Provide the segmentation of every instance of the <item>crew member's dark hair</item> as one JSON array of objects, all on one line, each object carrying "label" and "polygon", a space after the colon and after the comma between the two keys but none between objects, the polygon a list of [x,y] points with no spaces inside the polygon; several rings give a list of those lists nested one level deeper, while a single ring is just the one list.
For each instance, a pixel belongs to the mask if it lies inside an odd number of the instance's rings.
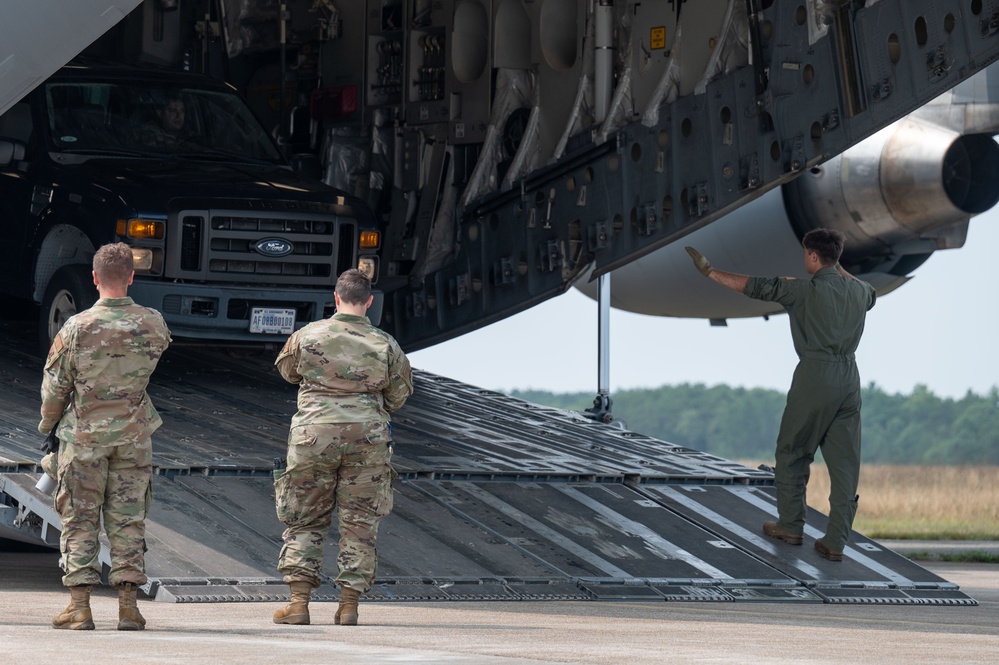
[{"label": "crew member's dark hair", "polygon": [[366,304],[368,299],[371,294],[371,281],[364,273],[357,269],[350,269],[343,272],[337,280],[335,291],[343,302],[353,305],[361,305]]},{"label": "crew member's dark hair", "polygon": [[803,238],[802,243],[806,250],[815,252],[819,257],[822,264],[826,266],[835,265],[839,260],[844,249],[845,237],[839,230],[819,228],[809,231]]},{"label": "crew member's dark hair", "polygon": [[118,286],[127,286],[130,277],[134,269],[133,255],[129,245],[120,242],[105,245],[99,248],[93,258],[93,269],[101,283]]}]

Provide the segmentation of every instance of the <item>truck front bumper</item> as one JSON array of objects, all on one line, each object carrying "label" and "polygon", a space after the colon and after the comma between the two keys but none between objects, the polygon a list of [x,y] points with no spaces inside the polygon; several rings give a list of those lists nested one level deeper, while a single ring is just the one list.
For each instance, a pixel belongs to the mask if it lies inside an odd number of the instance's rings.
[{"label": "truck front bumper", "polygon": [[[137,279],[129,288],[129,294],[138,304],[155,309],[162,313],[173,336],[193,339],[267,343],[283,343],[288,335],[250,332],[250,316],[254,306],[296,310],[295,329],[299,329],[308,323],[328,317],[334,312],[333,291],[289,288],[276,289],[229,285],[225,286],[148,281]],[[383,292],[373,291],[374,301],[367,315],[374,325],[379,324],[384,298]]]}]

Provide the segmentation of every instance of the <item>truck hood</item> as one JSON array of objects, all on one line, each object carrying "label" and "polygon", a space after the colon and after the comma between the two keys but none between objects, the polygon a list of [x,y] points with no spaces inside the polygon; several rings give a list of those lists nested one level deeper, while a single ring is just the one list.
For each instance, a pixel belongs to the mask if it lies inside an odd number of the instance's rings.
[{"label": "truck hood", "polygon": [[[281,198],[285,199],[336,202],[345,193],[320,182],[304,179],[292,170],[278,165],[228,162],[210,162],[186,159],[156,160],[125,160],[100,158],[69,166],[63,166],[64,171],[80,184],[87,182],[130,205],[142,208],[151,206],[164,208],[174,198],[195,199],[203,198],[220,199]],[[354,202],[341,200],[349,205]]]}]

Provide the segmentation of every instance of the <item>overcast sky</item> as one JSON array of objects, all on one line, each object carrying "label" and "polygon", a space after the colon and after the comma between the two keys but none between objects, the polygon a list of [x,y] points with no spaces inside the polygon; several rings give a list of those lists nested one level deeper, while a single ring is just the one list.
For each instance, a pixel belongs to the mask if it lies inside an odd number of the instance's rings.
[{"label": "overcast sky", "polygon": [[[999,210],[994,209],[972,220],[968,240],[963,249],[936,252],[903,287],[880,299],[867,318],[866,332],[857,353],[863,385],[873,382],[891,393],[910,393],[916,384],[924,384],[939,396],[959,398],[969,390],[983,395],[999,382],[999,272],[995,259],[999,245]],[[707,321],[652,317],[611,310],[611,390],[689,383],[771,388],[786,391],[797,359],[791,344],[787,316],[730,321],[727,327],[710,327]],[[597,304],[574,289],[520,314],[451,341],[409,355],[414,367],[485,388],[507,392],[512,389],[538,389],[556,392],[597,392]]]}]

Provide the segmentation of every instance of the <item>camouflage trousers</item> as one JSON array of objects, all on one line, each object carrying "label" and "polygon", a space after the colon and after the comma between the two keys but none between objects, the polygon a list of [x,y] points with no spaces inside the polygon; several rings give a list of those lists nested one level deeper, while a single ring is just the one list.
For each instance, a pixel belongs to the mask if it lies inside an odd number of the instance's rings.
[{"label": "camouflage trousers", "polygon": [[338,575],[335,582],[365,592],[373,585],[377,567],[376,537],[379,521],[392,509],[391,439],[388,424],[383,422],[310,425],[293,428],[290,434],[286,470],[275,472],[276,515],[286,526],[278,567],[286,582],[307,581],[316,586],[320,585],[325,542],[332,520],[333,509],[337,510],[339,534]]},{"label": "camouflage trousers", "polygon": [[147,579],[144,570],[145,534],[145,519],[151,500],[152,447],[149,439],[141,443],[112,446],[83,446],[63,441],[58,456],[58,483],[54,506],[62,521],[61,546],[64,586],[100,584],[102,567],[98,557],[100,547],[98,537],[102,519],[111,549],[111,569],[107,580],[113,587],[124,583],[145,584]]}]

